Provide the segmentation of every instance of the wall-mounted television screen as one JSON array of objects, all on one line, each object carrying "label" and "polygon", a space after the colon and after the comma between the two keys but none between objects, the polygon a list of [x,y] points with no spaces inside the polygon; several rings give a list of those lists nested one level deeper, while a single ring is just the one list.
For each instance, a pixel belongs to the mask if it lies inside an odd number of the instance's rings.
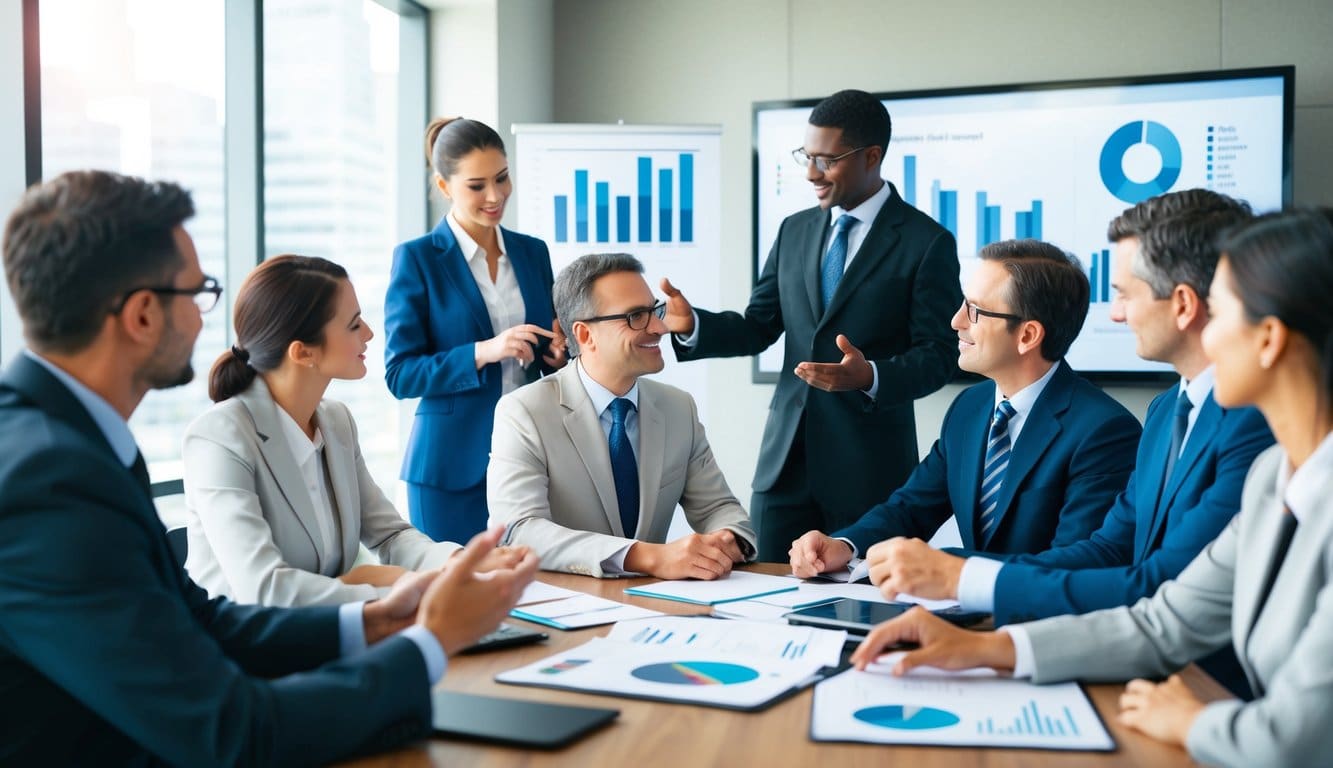
[{"label": "wall-mounted television screen", "polygon": [[[975,268],[977,251],[987,243],[1020,236],[1044,239],[1079,257],[1090,279],[1092,305],[1082,332],[1066,359],[1074,368],[1097,378],[1158,379],[1169,368],[1137,358],[1132,333],[1110,320],[1112,247],[1105,238],[1108,222],[1130,205],[1164,192],[1203,186],[1248,201],[1258,213],[1277,209],[1291,201],[1293,67],[1272,68],[876,94],[889,110],[894,130],[881,170],[903,198],[951,230],[957,240],[962,280]],[[753,109],[755,277],[759,275],[783,218],[817,203],[810,184],[790,153],[803,144],[808,117],[817,100],[758,102]],[[755,358],[755,381],[774,381],[781,368],[781,342]]]}]

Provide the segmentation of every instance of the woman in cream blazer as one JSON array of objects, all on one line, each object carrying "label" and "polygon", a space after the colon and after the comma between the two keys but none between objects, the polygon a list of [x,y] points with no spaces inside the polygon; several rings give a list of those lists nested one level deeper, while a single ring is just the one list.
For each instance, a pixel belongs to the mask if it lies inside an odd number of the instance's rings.
[{"label": "woman in cream blazer", "polygon": [[[338,603],[378,598],[403,572],[441,567],[459,547],[451,542],[434,543],[402,518],[369,475],[359,447],[357,428],[346,405],[322,397],[331,379],[355,379],[365,376],[364,351],[373,334],[360,315],[354,291],[343,268],[320,258],[281,256],[265,261],[248,276],[237,297],[234,320],[238,343],[220,357],[210,372],[210,397],[217,403],[188,426],[184,440],[184,485],[189,518],[187,571],[213,595],[224,595],[240,602],[282,606]],[[353,567],[362,543],[384,564]]]}]

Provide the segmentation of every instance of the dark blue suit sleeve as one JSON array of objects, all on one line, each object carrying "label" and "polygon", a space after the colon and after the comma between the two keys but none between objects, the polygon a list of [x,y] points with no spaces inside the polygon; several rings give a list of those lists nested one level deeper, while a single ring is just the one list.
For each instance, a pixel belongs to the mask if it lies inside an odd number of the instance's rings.
[{"label": "dark blue suit sleeve", "polygon": [[1087,539],[1036,554],[1027,554],[1005,558],[1009,563],[1071,569],[1107,567],[1132,561],[1135,530],[1135,511],[1133,503],[1138,472],[1131,475],[1127,489],[1117,496],[1101,527]]},{"label": "dark blue suit sleeve", "polygon": [[[1216,473],[1189,509],[1172,511],[1173,523],[1166,531],[1161,546],[1137,564],[1129,565],[1133,553],[1120,559],[1118,567],[1100,567],[1099,546],[1119,552],[1134,546],[1134,515],[1128,504],[1117,503],[1111,514],[1119,521],[1113,525],[1110,520],[1100,533],[1101,542],[1092,546],[1062,548],[1030,560],[1006,564],[1001,570],[996,584],[994,613],[996,625],[1066,614],[1077,614],[1129,604],[1154,593],[1161,584],[1175,577],[1222,531],[1238,511],[1244,479],[1255,457],[1274,441],[1261,415],[1252,409],[1228,412],[1229,426],[1216,434]],[[1091,559],[1083,564],[1070,559],[1085,554]]]},{"label": "dark blue suit sleeve", "polygon": [[744,315],[733,311],[713,312],[695,308],[699,323],[696,346],[686,347],[678,343],[672,334],[673,348],[679,360],[684,361],[716,357],[747,356],[759,354],[773,344],[784,331],[778,275],[779,256],[788,225],[785,220],[775,240],[760,276],[753,289]]},{"label": "dark blue suit sleeve", "polygon": [[[289,612],[276,609],[242,609],[203,600],[198,589],[181,581],[179,567],[169,560],[160,524],[148,512],[125,509],[143,494],[125,472],[89,471],[89,456],[62,450],[36,451],[13,465],[6,478],[0,537],[0,644],[55,686],[162,761],[192,766],[321,764],[370,749],[381,749],[421,735],[429,725],[430,705],[424,660],[411,641],[395,637],[359,656],[313,668],[337,647],[336,617],[328,611]],[[270,680],[265,678],[295,669],[310,670]]]},{"label": "dark blue suit sleeve", "polygon": [[456,394],[477,389],[482,386],[482,375],[476,367],[475,340],[445,349],[436,349],[430,337],[430,318],[432,306],[451,298],[432,295],[422,265],[424,244],[414,241],[394,249],[389,283],[385,300],[385,381],[392,394],[400,399]]}]

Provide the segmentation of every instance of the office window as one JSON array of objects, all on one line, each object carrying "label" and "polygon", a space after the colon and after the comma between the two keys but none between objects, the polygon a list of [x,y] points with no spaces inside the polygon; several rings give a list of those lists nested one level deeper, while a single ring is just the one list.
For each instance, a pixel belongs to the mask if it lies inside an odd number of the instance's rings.
[{"label": "office window", "polygon": [[[185,225],[196,245],[204,272],[225,277],[224,178],[224,0],[40,0],[42,174],[47,180],[66,170],[95,168],[178,182],[192,192],[198,214]],[[180,478],[181,437],[187,423],[208,407],[206,376],[213,359],[225,348],[227,316],[225,303],[206,315],[194,354],[195,380],[187,386],[149,395],[135,413],[130,423],[155,479]]]},{"label": "office window", "polygon": [[399,405],[384,385],[383,304],[393,248],[398,241],[397,197],[400,150],[396,135],[399,125],[399,26],[400,16],[371,0],[269,0],[263,4],[264,54],[264,219],[266,256],[290,253],[328,258],[348,269],[365,318],[376,335],[366,354],[368,373],[361,381],[334,382],[327,395],[349,405],[357,422],[363,453],[373,477],[390,497],[400,497],[397,480],[405,436],[400,433]]}]

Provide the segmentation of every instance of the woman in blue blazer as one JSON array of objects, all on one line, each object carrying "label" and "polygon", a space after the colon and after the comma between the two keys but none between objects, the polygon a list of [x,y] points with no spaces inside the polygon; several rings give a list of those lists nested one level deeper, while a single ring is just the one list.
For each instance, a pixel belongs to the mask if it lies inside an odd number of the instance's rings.
[{"label": "woman in blue blazer", "polygon": [[463,541],[485,529],[488,517],[485,480],[495,404],[503,394],[565,364],[564,338],[555,323],[551,295],[553,275],[547,246],[540,240],[498,226],[513,187],[503,141],[495,131],[479,121],[458,118],[433,120],[425,136],[437,186],[453,206],[432,232],[395,248],[385,304],[386,381],[395,398],[420,398],[401,474],[407,483],[410,521],[434,540]]}]

